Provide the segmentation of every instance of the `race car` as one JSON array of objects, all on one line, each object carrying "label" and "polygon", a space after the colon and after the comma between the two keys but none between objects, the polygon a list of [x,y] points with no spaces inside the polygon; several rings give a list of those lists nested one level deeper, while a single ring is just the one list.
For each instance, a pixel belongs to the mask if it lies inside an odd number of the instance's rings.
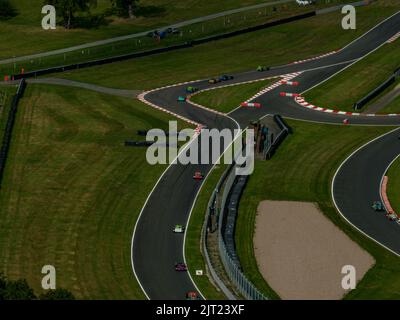
[{"label": "race car", "polygon": [[186,89],[186,92],[189,93],[194,93],[199,90],[198,89],[198,88],[190,86],[189,85]]},{"label": "race car", "polygon": [[396,221],[398,219],[397,214],[393,213],[390,213],[386,214],[386,217],[391,221]]},{"label": "race car", "polygon": [[220,82],[222,81],[218,78],[213,78],[207,81],[209,82],[207,83],[211,84],[215,84]]},{"label": "race car", "polygon": [[186,97],[180,96],[177,98],[177,101],[182,102],[186,101]]},{"label": "race car", "polygon": [[194,174],[193,178],[196,180],[202,180],[204,178],[201,172],[200,171],[196,171]]},{"label": "race car", "polygon": [[200,300],[200,298],[198,294],[196,293],[198,292],[191,291],[189,292],[187,292],[186,295],[186,300]]},{"label": "race car", "polygon": [[186,264],[182,263],[176,263],[175,266],[175,271],[182,272],[183,272],[187,271],[187,267]]},{"label": "race car", "polygon": [[261,65],[257,67],[257,71],[261,72],[270,70],[270,67],[265,66],[261,66]]},{"label": "race car", "polygon": [[383,211],[384,209],[383,205],[381,201],[374,201],[372,207],[375,211]]},{"label": "race car", "polygon": [[177,226],[176,224],[173,230],[174,233],[184,233],[185,229],[186,228],[182,225],[177,224]]},{"label": "race car", "polygon": [[219,80],[222,81],[226,81],[234,79],[234,77],[230,75],[223,75],[219,77]]}]

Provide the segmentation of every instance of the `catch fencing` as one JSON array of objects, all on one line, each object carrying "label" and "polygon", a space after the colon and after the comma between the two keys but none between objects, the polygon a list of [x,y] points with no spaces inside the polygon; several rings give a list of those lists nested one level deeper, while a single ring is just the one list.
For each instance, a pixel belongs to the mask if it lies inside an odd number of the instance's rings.
[{"label": "catch fencing", "polygon": [[[243,176],[239,177],[236,173],[237,165],[233,165],[227,177],[222,196],[218,230],[219,234],[218,239],[218,244],[220,257],[226,272],[229,278],[243,297],[249,300],[265,300],[267,299],[247,278],[242,271],[236,252],[233,241],[233,239],[228,236],[234,235],[234,226],[237,215],[238,203],[239,197],[235,197],[238,201],[235,203],[228,203],[232,190],[239,179],[243,178]],[[239,193],[240,195],[243,190],[244,186],[242,183]],[[231,218],[229,221],[226,220],[228,211]]]},{"label": "catch fencing", "polygon": [[[239,261],[236,256],[234,247],[227,248],[224,237],[226,222],[224,222],[227,205],[231,191],[238,179],[236,172],[237,165],[232,163],[224,173],[212,195],[207,209],[205,225],[203,231],[203,247],[206,260],[212,276],[222,290],[229,299],[235,299],[234,297],[217,274],[212,265],[209,256],[207,246],[207,237],[210,232],[218,231],[218,249],[221,260],[227,275],[238,291],[245,298],[249,300],[268,300],[247,278],[242,271]],[[235,222],[231,220],[230,223],[230,229]],[[222,197],[219,196],[223,187]],[[234,218],[236,218],[236,214],[233,214]],[[217,223],[217,228],[215,223],[215,219]]]}]

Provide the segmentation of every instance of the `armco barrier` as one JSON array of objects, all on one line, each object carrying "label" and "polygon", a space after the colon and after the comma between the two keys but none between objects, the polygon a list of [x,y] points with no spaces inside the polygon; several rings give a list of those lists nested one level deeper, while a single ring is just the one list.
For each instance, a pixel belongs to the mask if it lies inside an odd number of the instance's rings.
[{"label": "armco barrier", "polygon": [[[224,240],[222,228],[222,221],[224,217],[224,210],[229,193],[232,188],[237,177],[236,174],[236,165],[232,164],[225,171],[211,197],[208,205],[205,222],[203,227],[202,242],[203,253],[212,277],[216,283],[230,300],[235,300],[235,297],[219,277],[212,264],[208,253],[207,242],[207,238],[209,233],[214,231],[211,223],[212,216],[218,216],[218,228],[214,230],[218,232],[218,249],[221,260],[227,275],[240,293],[242,295],[247,299],[252,300],[264,300],[266,299],[250,281],[246,277],[242,272],[236,260],[232,259],[226,246]],[[223,186],[224,190],[221,201],[217,201],[217,198]]]},{"label": "armco barrier", "polygon": [[315,11],[308,13],[294,16],[252,27],[242,29],[235,31],[212,36],[200,39],[196,39],[185,43],[166,47],[139,52],[122,55],[80,63],[48,68],[30,72],[26,72],[23,74],[16,74],[10,77],[10,78],[14,77],[15,81],[24,78],[30,78],[54,73],[68,71],[116,62],[163,53],[183,49],[213,41],[224,39],[248,33],[299,20],[314,16],[316,15]]},{"label": "armco barrier", "polygon": [[268,149],[265,152],[265,158],[269,159],[272,157],[276,150],[283,141],[288,135],[291,131],[290,127],[287,126],[283,120],[280,115],[274,115],[273,117],[275,122],[277,123],[281,130],[279,134],[275,137],[274,141],[270,144]]},{"label": "armco barrier", "polygon": [[[232,188],[237,180],[236,171],[236,165],[234,165],[228,176],[225,183],[223,197],[221,203],[218,232],[219,232],[218,239],[218,245],[220,257],[226,272],[229,278],[243,297],[249,300],[265,300],[267,299],[247,278],[242,271],[236,255],[232,255],[232,250],[236,249],[230,247],[228,248],[224,238],[224,217],[227,200]],[[236,214],[234,216],[236,219]]]},{"label": "armco barrier", "polygon": [[[224,173],[219,182],[210,199],[206,215],[206,219],[203,229],[203,250],[210,273],[214,280],[224,293],[230,300],[234,300],[235,297],[229,290],[217,274],[212,265],[209,257],[207,245],[207,237],[210,231],[212,233],[211,219],[212,215],[217,216],[218,226],[215,231],[218,231],[218,249],[221,260],[227,275],[242,296],[249,300],[264,300],[266,299],[250,281],[246,277],[242,272],[237,259],[233,259],[229,253],[231,250],[227,249],[224,239],[223,230],[222,225],[223,227],[224,214],[229,194],[237,179],[236,172],[236,164],[231,164]],[[217,202],[217,198],[223,186],[224,189],[221,200]]]},{"label": "armco barrier", "polygon": [[248,179],[248,176],[234,176],[234,181],[229,191],[229,194],[227,199],[228,203],[224,208],[223,217],[221,225],[222,235],[225,245],[228,254],[235,264],[237,266],[240,268],[240,262],[236,252],[235,241],[235,231],[239,202]]},{"label": "armco barrier", "polygon": [[[236,172],[237,165],[234,163],[225,171],[211,197],[208,206],[202,236],[202,246],[204,255],[211,275],[217,284],[229,299],[236,299],[219,277],[213,267],[209,257],[207,245],[207,239],[209,232],[218,231],[218,249],[221,260],[227,275],[231,281],[243,297],[250,300],[268,300],[247,278],[242,272],[239,260],[236,253],[234,241],[234,233],[238,207],[240,198],[245,186],[248,177],[238,176]],[[270,157],[283,140],[292,130],[287,126],[279,115],[274,115],[274,120],[281,129],[271,146],[269,153]],[[218,222],[218,228],[211,222],[215,220]],[[220,196],[220,192],[223,187],[223,192]],[[218,195],[220,197],[217,202]]]},{"label": "armco barrier", "polygon": [[353,106],[354,110],[359,110],[369,102],[376,97],[396,81],[396,80],[400,75],[400,68],[399,68],[394,71],[394,72],[392,76],[391,76],[385,81],[376,88],[373,90],[360,100],[356,102]]},{"label": "armco barrier", "polygon": [[23,95],[26,85],[25,79],[22,79],[19,84],[17,92],[14,96],[11,105],[8,115],[7,121],[5,129],[2,143],[0,151],[0,188],[4,173],[6,162],[8,155],[9,148],[11,141],[12,133],[15,121],[18,105],[20,99]]},{"label": "armco barrier", "polygon": [[208,203],[206,215],[203,227],[202,238],[202,251],[204,255],[207,265],[209,271],[211,276],[218,287],[222,290],[226,297],[230,300],[236,300],[236,298],[226,286],[220,278],[212,265],[210,257],[208,252],[207,239],[209,232],[215,232],[217,229],[214,228],[212,221],[217,215],[218,217],[217,197],[225,181],[233,166],[229,166],[225,171],[219,181],[217,186],[213,192]]}]

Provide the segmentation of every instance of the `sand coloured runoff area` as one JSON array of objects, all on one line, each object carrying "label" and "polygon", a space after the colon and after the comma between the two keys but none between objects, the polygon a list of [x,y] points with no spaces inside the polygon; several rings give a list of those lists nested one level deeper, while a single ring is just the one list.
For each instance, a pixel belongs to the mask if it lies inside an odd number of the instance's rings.
[{"label": "sand coloured runoff area", "polygon": [[344,265],[353,265],[356,270],[357,283],[375,262],[372,256],[362,249],[321,213],[317,206],[312,203],[281,201],[262,201],[258,207],[254,240],[255,254],[259,269],[265,280],[278,294],[283,299],[341,299],[347,291],[342,288],[342,280],[344,276],[341,272]]}]

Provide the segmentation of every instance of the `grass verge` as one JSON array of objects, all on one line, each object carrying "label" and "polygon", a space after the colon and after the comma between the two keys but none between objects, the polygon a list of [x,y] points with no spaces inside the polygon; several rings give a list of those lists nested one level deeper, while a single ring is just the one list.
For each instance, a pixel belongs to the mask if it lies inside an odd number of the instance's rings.
[{"label": "grass verge", "polygon": [[381,110],[380,113],[384,113],[388,114],[395,113],[400,113],[400,96],[396,97],[391,103]]},{"label": "grass verge", "polygon": [[36,292],[41,293],[42,265],[54,265],[57,271],[57,285],[71,291],[78,299],[144,299],[143,294],[134,276],[131,266],[131,238],[136,220],[147,196],[166,166],[150,166],[146,160],[146,148],[124,147],[125,139],[144,139],[136,136],[136,130],[155,128],[168,129],[169,116],[145,106],[138,101],[106,95],[80,89],[51,86],[29,85],[20,104],[2,188],[0,194],[0,270],[12,279],[26,278]]},{"label": "grass verge", "polygon": [[[377,87],[391,76],[396,68],[400,67],[400,41],[395,41],[394,43],[386,44],[378,50],[361,60],[329,80],[318,86],[305,94],[306,100],[315,105],[332,109],[347,111],[353,111],[353,104],[365,96],[370,92]],[[370,102],[376,101],[381,95]],[[362,110],[368,108],[368,103]]]}]

